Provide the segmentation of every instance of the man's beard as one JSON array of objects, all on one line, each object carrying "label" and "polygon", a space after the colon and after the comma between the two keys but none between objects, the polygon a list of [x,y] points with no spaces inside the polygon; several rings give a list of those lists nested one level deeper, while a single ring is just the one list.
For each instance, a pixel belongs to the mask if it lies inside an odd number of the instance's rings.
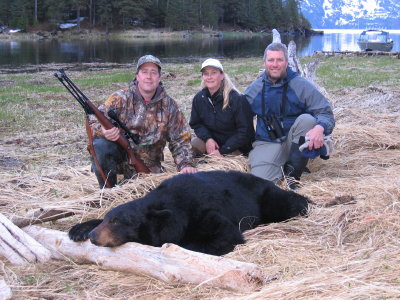
[{"label": "man's beard", "polygon": [[281,72],[279,76],[273,76],[275,77],[271,76],[271,75],[268,71],[267,74],[269,80],[277,82],[278,81],[281,79],[284,79],[286,76],[287,75],[286,70],[285,70]]}]

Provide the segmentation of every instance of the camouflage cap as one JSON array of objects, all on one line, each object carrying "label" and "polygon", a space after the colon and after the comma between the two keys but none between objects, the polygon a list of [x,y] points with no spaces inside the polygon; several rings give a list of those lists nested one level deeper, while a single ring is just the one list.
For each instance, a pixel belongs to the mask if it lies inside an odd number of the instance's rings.
[{"label": "camouflage cap", "polygon": [[161,64],[160,60],[156,57],[152,55],[145,55],[141,57],[140,57],[137,63],[137,71],[139,70],[140,66],[144,64],[145,63],[149,63],[147,62],[153,63],[158,66],[161,71]]}]

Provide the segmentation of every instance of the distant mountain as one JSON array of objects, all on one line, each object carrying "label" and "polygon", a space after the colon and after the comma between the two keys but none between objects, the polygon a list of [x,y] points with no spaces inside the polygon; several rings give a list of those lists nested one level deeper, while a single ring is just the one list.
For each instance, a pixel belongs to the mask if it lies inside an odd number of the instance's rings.
[{"label": "distant mountain", "polygon": [[300,3],[302,13],[310,22],[313,28],[330,29],[342,28],[343,29],[364,29],[369,28],[392,29],[400,29],[400,0],[302,0]]}]

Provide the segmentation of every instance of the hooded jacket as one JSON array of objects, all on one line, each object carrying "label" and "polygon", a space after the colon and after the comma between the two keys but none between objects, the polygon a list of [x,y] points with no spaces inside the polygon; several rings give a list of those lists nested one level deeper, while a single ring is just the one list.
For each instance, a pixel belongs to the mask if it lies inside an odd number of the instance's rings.
[{"label": "hooded jacket", "polygon": [[[251,106],[253,114],[257,116],[256,134],[254,139],[269,142],[276,142],[276,140],[272,139],[267,132],[265,123],[261,120],[262,112],[262,95],[263,85],[265,85],[264,95],[265,99],[265,115],[274,114],[277,119],[281,121],[284,133],[286,136],[298,116],[302,114],[311,114],[316,120],[316,124],[321,125],[324,129],[324,134],[329,135],[332,131],[335,125],[332,109],[328,101],[318,90],[312,83],[287,67],[287,77],[274,83],[269,81],[266,72],[250,84],[247,88],[245,92],[246,97]],[[281,111],[282,93],[283,95],[284,85],[287,85],[286,100],[284,111]]]},{"label": "hooded jacket", "polygon": [[193,100],[190,120],[189,124],[194,131],[197,137],[205,142],[210,138],[214,139],[218,144],[220,148],[219,150],[221,154],[227,154],[239,149],[243,154],[247,154],[251,149],[251,144],[254,138],[254,131],[253,118],[250,107],[245,97],[234,90],[231,91],[229,97],[229,105],[223,110],[223,97],[222,88],[211,96],[207,87],[196,94]]},{"label": "hooded jacket", "polygon": [[[179,109],[177,103],[170,97],[166,93],[162,84],[160,83],[153,98],[149,102],[145,102],[138,89],[136,79],[130,83],[128,88],[118,91],[109,96],[104,104],[98,107],[108,118],[108,111],[112,109],[115,111],[120,121],[134,134],[138,134],[138,145],[129,140],[131,147],[134,151],[145,163],[149,167],[161,167],[161,163],[164,159],[163,151],[167,142],[171,153],[177,166],[178,171],[185,167],[193,164],[190,141],[191,135],[183,113]],[[95,137],[102,136],[101,127],[94,116],[90,123]]]}]

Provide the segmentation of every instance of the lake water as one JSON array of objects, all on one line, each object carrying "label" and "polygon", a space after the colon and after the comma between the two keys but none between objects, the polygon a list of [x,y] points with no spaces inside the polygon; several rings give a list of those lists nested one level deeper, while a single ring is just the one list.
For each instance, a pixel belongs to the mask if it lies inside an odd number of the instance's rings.
[{"label": "lake water", "polygon": [[[211,38],[205,39],[188,39],[169,41],[127,41],[103,40],[99,41],[83,40],[65,41],[54,39],[48,39],[37,41],[20,41],[0,40],[0,68],[11,68],[26,65],[35,65],[53,63],[90,63],[94,62],[113,63],[130,63],[145,54],[151,53],[161,58],[164,62],[185,61],[196,61],[208,57],[227,58],[246,57],[261,57],[265,48],[271,41],[272,37],[226,38]],[[287,44],[292,38],[296,43],[298,56],[310,56],[316,51],[359,51],[357,39],[362,30],[324,30],[324,35],[296,38],[283,36],[282,41]],[[391,37],[394,41],[392,52],[400,52],[400,30],[389,30]]]}]

